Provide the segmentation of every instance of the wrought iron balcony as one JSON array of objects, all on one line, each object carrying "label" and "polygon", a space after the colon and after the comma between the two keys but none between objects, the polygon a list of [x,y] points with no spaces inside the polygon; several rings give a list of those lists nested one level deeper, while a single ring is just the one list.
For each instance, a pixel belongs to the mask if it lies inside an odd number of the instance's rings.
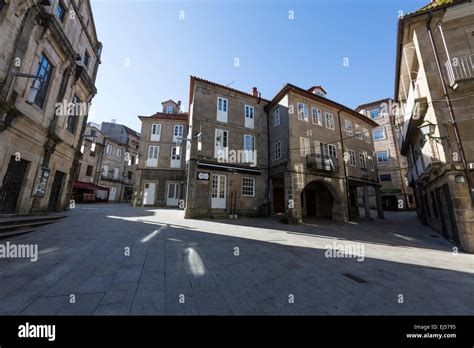
[{"label": "wrought iron balcony", "polygon": [[306,156],[307,162],[307,168],[310,172],[319,173],[339,173],[339,168],[337,159],[327,155],[310,154]]},{"label": "wrought iron balcony", "polygon": [[455,87],[458,82],[474,78],[474,54],[466,55],[465,56],[453,57],[445,63],[445,67],[447,74],[450,86]]}]

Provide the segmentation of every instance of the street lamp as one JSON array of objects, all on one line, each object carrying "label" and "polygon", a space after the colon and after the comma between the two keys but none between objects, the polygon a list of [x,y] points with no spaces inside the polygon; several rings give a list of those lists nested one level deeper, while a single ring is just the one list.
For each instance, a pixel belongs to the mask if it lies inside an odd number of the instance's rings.
[{"label": "street lamp", "polygon": [[13,69],[11,73],[13,77],[8,93],[7,94],[6,101],[8,101],[16,78],[18,77],[29,78],[34,79],[34,80],[31,86],[27,97],[25,101],[29,104],[33,104],[37,94],[41,88],[41,85],[43,81],[41,77],[35,75],[23,73],[19,72]]},{"label": "street lamp", "polygon": [[437,143],[441,143],[442,140],[446,140],[448,139],[447,135],[446,137],[439,137],[433,136],[434,133],[436,129],[436,124],[433,123],[427,120],[425,120],[418,128],[421,132],[424,137],[428,136],[431,139],[437,142]]}]

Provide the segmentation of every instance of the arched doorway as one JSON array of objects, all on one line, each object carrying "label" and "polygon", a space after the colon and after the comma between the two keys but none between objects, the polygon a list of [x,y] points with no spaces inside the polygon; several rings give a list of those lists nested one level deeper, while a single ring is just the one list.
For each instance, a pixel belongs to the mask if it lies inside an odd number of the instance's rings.
[{"label": "arched doorway", "polygon": [[306,186],[302,192],[301,195],[302,213],[303,217],[318,217],[333,218],[333,213],[334,197],[327,185],[321,182],[313,181]]}]

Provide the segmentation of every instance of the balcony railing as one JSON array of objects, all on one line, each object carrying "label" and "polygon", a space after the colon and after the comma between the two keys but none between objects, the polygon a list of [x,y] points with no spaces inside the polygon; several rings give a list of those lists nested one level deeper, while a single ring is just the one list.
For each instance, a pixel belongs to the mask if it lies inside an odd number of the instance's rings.
[{"label": "balcony railing", "polygon": [[306,156],[307,162],[307,167],[310,172],[321,173],[321,172],[326,173],[339,173],[339,168],[338,164],[337,159],[330,156],[324,155],[314,154],[310,154]]},{"label": "balcony railing", "polygon": [[456,85],[460,81],[474,78],[474,54],[464,55],[466,56],[453,57],[445,63],[445,67],[447,74],[450,86],[452,87]]}]

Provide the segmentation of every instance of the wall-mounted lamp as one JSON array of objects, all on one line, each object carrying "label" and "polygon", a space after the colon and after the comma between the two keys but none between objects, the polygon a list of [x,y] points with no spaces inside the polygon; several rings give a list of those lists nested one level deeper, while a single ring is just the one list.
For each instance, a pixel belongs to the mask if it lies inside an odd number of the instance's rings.
[{"label": "wall-mounted lamp", "polygon": [[431,122],[427,120],[426,120],[417,128],[419,128],[421,132],[424,137],[428,136],[431,139],[437,142],[437,143],[441,143],[442,140],[448,140],[448,137],[437,137],[433,136],[434,133],[436,129],[436,125]]}]

